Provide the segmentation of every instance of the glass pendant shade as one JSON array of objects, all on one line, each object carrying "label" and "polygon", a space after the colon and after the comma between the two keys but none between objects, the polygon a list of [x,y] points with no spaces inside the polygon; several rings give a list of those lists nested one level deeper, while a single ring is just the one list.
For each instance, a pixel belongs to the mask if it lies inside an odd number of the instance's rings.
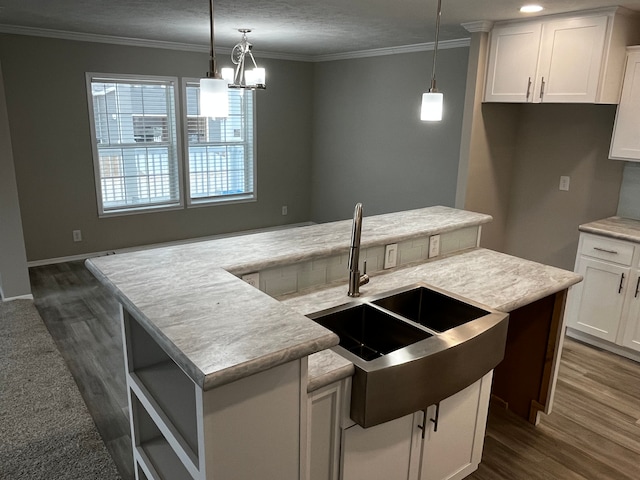
[{"label": "glass pendant shade", "polygon": [[421,121],[442,121],[443,103],[443,94],[439,92],[428,92],[422,94],[421,115]]},{"label": "glass pendant shade", "polygon": [[207,117],[224,118],[228,117],[228,83],[226,79],[202,78],[200,81],[200,115]]},{"label": "glass pendant shade", "polygon": [[255,83],[263,85],[267,83],[266,82],[265,76],[266,76],[264,68],[263,68],[258,67],[253,69],[255,77]]}]

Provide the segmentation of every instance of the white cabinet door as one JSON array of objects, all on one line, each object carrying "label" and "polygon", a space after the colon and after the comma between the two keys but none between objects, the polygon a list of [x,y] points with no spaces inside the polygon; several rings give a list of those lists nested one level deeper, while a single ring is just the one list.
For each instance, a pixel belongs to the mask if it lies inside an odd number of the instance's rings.
[{"label": "white cabinet door", "polygon": [[640,352],[640,273],[636,272],[635,276],[631,280],[630,286],[631,290],[627,293],[627,297],[630,297],[629,309],[627,313],[626,322],[624,329],[622,340],[622,345]]},{"label": "white cabinet door", "polygon": [[343,430],[342,445],[342,480],[404,480],[409,478],[412,445],[412,441],[415,437],[413,433],[414,424],[413,419],[413,413],[404,417],[365,429],[356,425]]},{"label": "white cabinet door", "polygon": [[[436,405],[427,409],[425,434],[420,471],[420,480],[455,480],[463,478],[476,470],[481,460],[493,372],[489,372],[485,377],[454,395],[440,402],[436,416]],[[416,417],[422,419],[422,413],[417,413]]]},{"label": "white cabinet door", "polygon": [[598,89],[608,20],[607,16],[600,16],[548,22],[544,24],[540,49],[540,60],[536,82],[534,102],[554,102],[559,103],[584,102],[595,102]]},{"label": "white cabinet door", "polygon": [[492,30],[487,71],[487,80],[485,90],[485,102],[531,102],[537,69],[538,54],[542,29],[542,24],[538,22],[496,27]]},{"label": "white cabinet door", "polygon": [[621,100],[618,108],[610,152],[610,158],[622,160],[640,161],[640,47],[633,47],[629,52],[624,80]]},{"label": "white cabinet door", "polygon": [[625,295],[631,269],[581,256],[577,266],[577,273],[583,275],[584,279],[581,283],[576,285],[572,294],[571,312],[567,320],[570,327],[611,342],[615,342],[621,318]]},{"label": "white cabinet door", "polygon": [[308,426],[308,480],[339,480],[339,459],[341,431],[340,427],[341,401],[343,387],[342,382],[336,382],[309,395],[310,422]]}]

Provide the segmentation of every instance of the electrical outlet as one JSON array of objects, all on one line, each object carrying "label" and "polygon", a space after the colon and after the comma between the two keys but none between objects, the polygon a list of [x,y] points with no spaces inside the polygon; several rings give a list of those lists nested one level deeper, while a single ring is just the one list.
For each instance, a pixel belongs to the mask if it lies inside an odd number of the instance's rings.
[{"label": "electrical outlet", "polygon": [[73,230],[72,235],[73,233],[73,241],[76,242],[81,242],[82,240],[82,235],[81,230]]},{"label": "electrical outlet", "polygon": [[440,253],[440,235],[432,235],[429,239],[429,249],[428,258],[430,258],[437,257]]},{"label": "electrical outlet", "polygon": [[568,176],[560,176],[559,190],[564,191],[569,191],[570,181],[570,177]]},{"label": "electrical outlet", "polygon": [[385,246],[384,269],[387,269],[391,268],[396,267],[397,263],[397,248],[398,248],[397,244],[390,244]]},{"label": "electrical outlet", "polygon": [[256,272],[254,273],[246,274],[241,277],[243,281],[256,288],[259,288],[259,274],[260,273]]},{"label": "electrical outlet", "polygon": [[288,207],[285,205],[283,205],[282,208],[282,215],[285,216],[288,214]]}]

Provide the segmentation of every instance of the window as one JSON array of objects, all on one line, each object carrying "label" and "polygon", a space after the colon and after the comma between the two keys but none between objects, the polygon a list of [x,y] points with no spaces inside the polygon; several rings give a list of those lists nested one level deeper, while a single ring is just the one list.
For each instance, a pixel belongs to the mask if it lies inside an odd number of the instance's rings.
[{"label": "window", "polygon": [[254,91],[229,88],[229,117],[220,119],[199,117],[199,83],[195,81],[186,81],[185,88],[186,118],[185,129],[188,181],[188,204],[199,204],[220,201],[255,199],[254,178]]},{"label": "window", "polygon": [[[140,212],[155,209],[182,208],[185,196],[189,205],[255,200],[254,109],[254,91],[239,89],[229,89],[229,117],[220,119],[199,116],[199,80],[184,80],[183,111],[185,165],[182,164],[176,94],[177,78],[87,73],[87,86],[93,142],[94,167],[100,216]],[[182,171],[187,172],[186,192],[183,196]]]},{"label": "window", "polygon": [[180,188],[181,178],[177,132],[176,109],[176,79],[159,77],[137,77],[121,76],[115,77],[87,74],[90,114],[94,136],[94,166],[98,196],[99,211],[101,215],[159,208],[182,206]]}]

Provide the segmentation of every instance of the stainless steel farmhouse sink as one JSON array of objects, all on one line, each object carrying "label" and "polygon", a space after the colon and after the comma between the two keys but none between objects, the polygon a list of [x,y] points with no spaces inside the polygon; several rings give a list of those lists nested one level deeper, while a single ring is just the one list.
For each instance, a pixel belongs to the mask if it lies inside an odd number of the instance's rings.
[{"label": "stainless steel farmhouse sink", "polygon": [[508,325],[508,314],[495,311],[464,298],[424,284],[416,284],[371,297],[364,297],[341,306],[308,315],[313,320],[331,330],[340,337],[340,344],[333,349],[354,363],[355,373],[352,381],[351,416],[354,421],[366,428],[424,409],[460,391],[485,375],[503,359]]}]

